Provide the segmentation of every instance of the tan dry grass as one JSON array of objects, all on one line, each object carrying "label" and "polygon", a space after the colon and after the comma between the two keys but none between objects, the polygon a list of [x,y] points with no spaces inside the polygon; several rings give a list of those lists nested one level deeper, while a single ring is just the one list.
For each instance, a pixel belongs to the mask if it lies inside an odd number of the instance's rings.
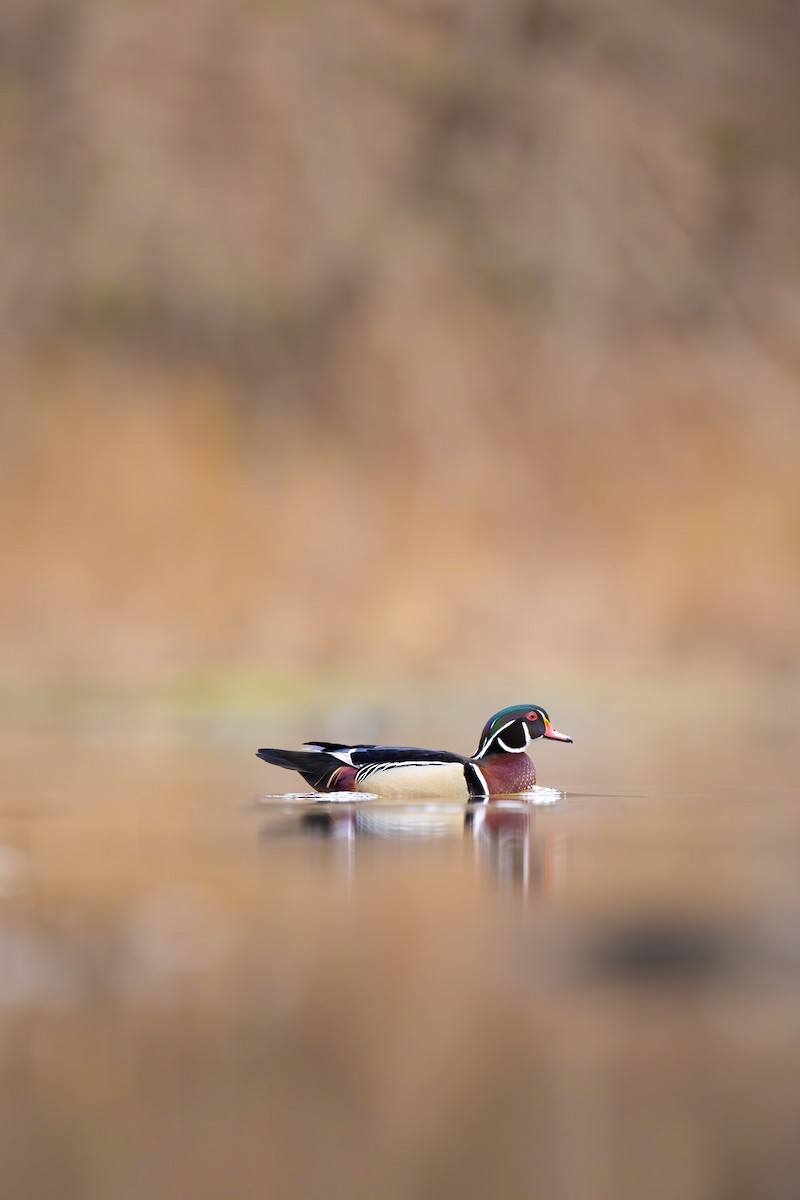
[{"label": "tan dry grass", "polygon": [[[702,378],[687,378],[661,360],[607,375],[577,395],[556,377],[530,377],[500,409],[474,388],[442,387],[430,434],[422,413],[404,430],[404,388],[376,402],[369,421],[314,422],[288,411],[267,430],[241,413],[223,378],[209,374],[163,373],[111,362],[104,369],[66,364],[25,384],[0,516],[5,553],[0,593],[5,668],[115,675],[211,663],[354,673],[509,669],[526,657],[535,663],[631,664],[643,659],[707,659],[787,669],[797,666],[796,607],[800,561],[796,549],[798,494],[793,445],[736,411],[736,395],[705,392]],[[472,347],[476,375],[488,368]]]},{"label": "tan dry grass", "polygon": [[0,534],[0,667],[7,673],[127,676],[211,663],[400,676],[449,669],[481,674],[546,663],[614,667],[690,659],[794,671],[798,662],[798,286],[795,18],[783,10],[701,3],[669,11],[659,0],[606,0],[584,9],[568,0],[364,5],[218,3],[80,5],[64,0],[11,0],[0,17],[5,68],[0,90],[0,236],[5,254],[0,280]]}]

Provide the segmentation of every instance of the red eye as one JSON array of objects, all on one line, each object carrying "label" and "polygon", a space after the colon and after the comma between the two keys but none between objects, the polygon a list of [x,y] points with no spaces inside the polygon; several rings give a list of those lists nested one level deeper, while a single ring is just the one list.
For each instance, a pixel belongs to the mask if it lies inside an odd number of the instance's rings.
[{"label": "red eye", "polygon": [[534,721],[538,719],[540,714],[534,710],[533,710],[526,713],[527,719]]}]

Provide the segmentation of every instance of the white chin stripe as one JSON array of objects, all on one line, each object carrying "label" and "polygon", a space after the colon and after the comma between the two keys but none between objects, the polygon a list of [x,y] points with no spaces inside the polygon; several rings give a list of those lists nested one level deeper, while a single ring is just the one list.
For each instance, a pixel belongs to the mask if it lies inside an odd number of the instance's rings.
[{"label": "white chin stripe", "polygon": [[523,753],[527,746],[527,739],[524,746],[520,747],[512,747],[505,744],[499,736],[497,738],[497,743],[502,750],[509,753]]}]

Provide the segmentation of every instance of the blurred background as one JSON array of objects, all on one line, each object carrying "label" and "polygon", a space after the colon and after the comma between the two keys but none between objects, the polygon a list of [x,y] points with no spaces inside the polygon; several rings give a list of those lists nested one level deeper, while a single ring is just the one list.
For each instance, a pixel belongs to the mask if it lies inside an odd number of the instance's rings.
[{"label": "blurred background", "polygon": [[785,0],[709,0],[666,6],[653,0],[388,0],[378,5],[352,0],[163,0],[157,5],[89,0],[7,0],[0,14],[0,390],[0,673],[8,686],[161,685],[168,679],[225,681],[226,700],[325,677],[393,688],[403,679],[522,679],[534,700],[548,703],[539,680],[656,676],[689,669],[703,678],[793,680],[800,666],[800,352],[800,83],[796,70],[800,17]]},{"label": "blurred background", "polygon": [[[4,1200],[278,1197],[499,1200],[544,1193],[556,1200],[796,1200],[800,1160],[800,822],[797,723],[800,671],[800,5],[772,0],[2,0],[0,19],[0,1141]],[[473,749],[487,716],[515,702],[543,703],[575,744],[535,746],[542,802],[481,808],[275,801],[261,794],[304,787],[299,778],[256,761],[254,749],[322,737]]]}]

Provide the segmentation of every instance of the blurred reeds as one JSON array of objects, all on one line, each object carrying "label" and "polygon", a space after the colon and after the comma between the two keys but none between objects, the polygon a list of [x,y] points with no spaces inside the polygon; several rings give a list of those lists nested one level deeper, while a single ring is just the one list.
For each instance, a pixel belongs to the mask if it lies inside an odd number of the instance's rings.
[{"label": "blurred reeds", "polygon": [[292,2],[9,0],[0,14],[0,385],[0,668],[6,674],[131,676],[211,664],[386,675],[526,670],[563,662],[597,670],[689,661],[794,674],[800,664],[797,617],[800,588],[800,141],[799,15],[786,3],[705,2],[669,8],[652,0],[496,0]]}]

